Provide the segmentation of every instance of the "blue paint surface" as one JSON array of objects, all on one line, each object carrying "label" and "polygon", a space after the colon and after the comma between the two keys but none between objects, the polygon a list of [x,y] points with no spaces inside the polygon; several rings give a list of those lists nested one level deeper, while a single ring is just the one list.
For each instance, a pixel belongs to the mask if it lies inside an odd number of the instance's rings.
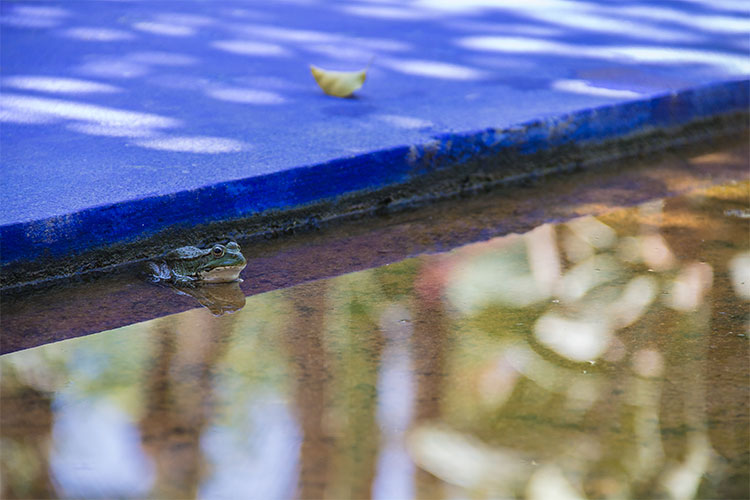
[{"label": "blue paint surface", "polygon": [[[443,2],[435,0],[384,3],[291,1],[285,2],[2,2],[2,94],[0,104],[2,163],[0,230],[3,264],[44,255],[60,255],[148,235],[175,224],[188,225],[297,206],[353,191],[380,187],[409,179],[424,152],[457,161],[515,146],[525,153],[567,142],[611,138],[649,127],[675,126],[697,118],[748,108],[749,7],[719,2],[566,2],[551,0],[518,4],[514,2]],[[339,70],[362,69],[374,57],[365,85],[351,100],[324,96],[309,74],[308,64]]]}]

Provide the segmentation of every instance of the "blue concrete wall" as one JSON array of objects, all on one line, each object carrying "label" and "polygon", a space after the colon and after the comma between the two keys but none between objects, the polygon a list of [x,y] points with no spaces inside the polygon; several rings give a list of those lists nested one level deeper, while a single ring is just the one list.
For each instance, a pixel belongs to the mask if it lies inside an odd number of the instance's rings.
[{"label": "blue concrete wall", "polygon": [[[526,152],[570,142],[597,141],[651,128],[680,125],[695,119],[748,109],[749,29],[747,6],[712,2],[640,2],[616,3],[544,1],[542,6],[484,2],[423,1],[368,4],[357,2],[176,2],[2,2],[2,72],[0,106],[2,165],[0,236],[2,265],[43,256],[60,256],[116,242],[131,241],[169,227],[251,215],[270,209],[285,209],[359,190],[378,188],[414,178],[425,152],[438,164],[492,154],[511,146]],[[309,75],[308,63],[332,69],[360,69],[375,57],[364,87],[352,100],[324,96]]]}]

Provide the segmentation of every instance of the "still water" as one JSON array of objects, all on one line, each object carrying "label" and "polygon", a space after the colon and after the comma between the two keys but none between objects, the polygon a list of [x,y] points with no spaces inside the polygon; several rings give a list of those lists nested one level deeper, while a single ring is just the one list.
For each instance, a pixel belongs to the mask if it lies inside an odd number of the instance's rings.
[{"label": "still water", "polygon": [[356,498],[399,499],[528,498],[746,498],[750,495],[748,330],[750,289],[749,183],[735,183],[532,230],[376,268],[248,297],[243,309],[216,317],[206,307],[2,356],[0,460],[3,498]]}]

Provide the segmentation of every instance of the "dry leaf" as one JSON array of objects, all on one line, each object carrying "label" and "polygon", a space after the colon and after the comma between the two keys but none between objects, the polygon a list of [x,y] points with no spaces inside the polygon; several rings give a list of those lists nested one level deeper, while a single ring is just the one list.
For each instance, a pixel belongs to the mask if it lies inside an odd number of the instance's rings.
[{"label": "dry leaf", "polygon": [[310,64],[310,69],[317,83],[326,94],[338,97],[348,97],[362,86],[365,80],[367,68],[363,70],[352,72],[333,71],[325,70]]}]

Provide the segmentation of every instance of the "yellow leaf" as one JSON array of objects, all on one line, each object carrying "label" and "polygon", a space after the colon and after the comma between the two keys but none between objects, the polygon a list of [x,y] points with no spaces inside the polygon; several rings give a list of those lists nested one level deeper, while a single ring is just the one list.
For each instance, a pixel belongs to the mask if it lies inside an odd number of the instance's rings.
[{"label": "yellow leaf", "polygon": [[348,97],[362,86],[366,78],[366,69],[359,71],[351,72],[333,71],[325,70],[310,64],[310,69],[317,83],[326,94],[338,97]]}]

